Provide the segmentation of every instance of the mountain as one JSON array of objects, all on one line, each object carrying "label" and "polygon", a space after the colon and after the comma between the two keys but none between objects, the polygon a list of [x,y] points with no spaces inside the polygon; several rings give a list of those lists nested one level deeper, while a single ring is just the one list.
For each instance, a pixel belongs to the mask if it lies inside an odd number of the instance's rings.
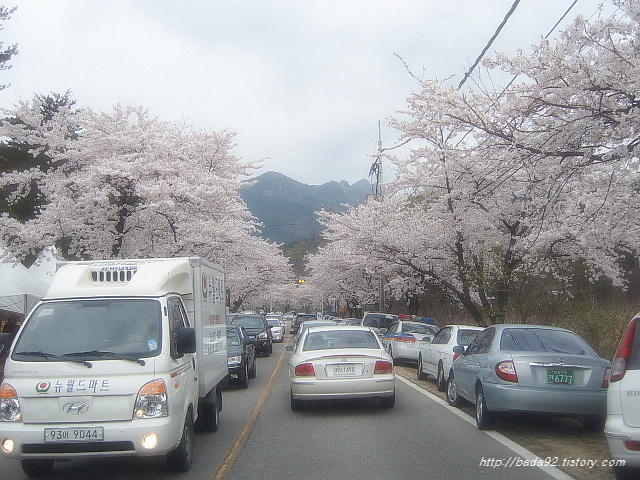
[{"label": "mountain", "polygon": [[254,216],[263,224],[262,237],[274,242],[286,244],[310,238],[322,231],[315,212],[322,209],[338,212],[346,210],[343,204],[355,205],[364,201],[371,188],[370,183],[364,179],[351,185],[345,181],[338,182],[334,181],[319,185],[310,185],[295,181],[284,175],[276,172],[268,172],[247,181],[247,185],[240,190],[241,196]]}]

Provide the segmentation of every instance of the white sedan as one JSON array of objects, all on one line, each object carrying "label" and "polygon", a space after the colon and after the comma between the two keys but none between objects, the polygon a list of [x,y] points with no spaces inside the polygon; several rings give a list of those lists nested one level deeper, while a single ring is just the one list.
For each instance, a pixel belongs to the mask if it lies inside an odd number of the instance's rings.
[{"label": "white sedan", "polygon": [[395,377],[392,359],[383,347],[376,333],[370,327],[354,326],[319,326],[306,329],[295,346],[289,346],[285,349],[293,352],[289,362],[289,370],[291,393],[291,410],[296,411],[304,409],[304,402],[308,400],[343,399],[348,398],[379,398],[382,408],[392,408],[395,403]]},{"label": "white sedan", "polygon": [[438,390],[443,391],[446,389],[446,385],[454,358],[453,348],[458,345],[468,346],[473,340],[484,328],[480,327],[463,325],[447,325],[440,330],[430,342],[418,342],[419,352],[418,357],[417,378],[421,380],[425,380],[429,374],[435,376]]}]

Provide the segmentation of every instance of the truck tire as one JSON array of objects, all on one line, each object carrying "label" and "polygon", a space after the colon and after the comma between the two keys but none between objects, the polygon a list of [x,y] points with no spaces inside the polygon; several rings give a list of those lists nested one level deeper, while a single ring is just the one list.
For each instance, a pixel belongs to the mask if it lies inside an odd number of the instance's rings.
[{"label": "truck tire", "polygon": [[199,408],[199,417],[197,422],[197,430],[200,432],[216,432],[219,428],[220,422],[221,400],[221,395],[218,394],[218,389],[216,389],[211,391],[200,403]]},{"label": "truck tire", "polygon": [[186,416],[181,440],[178,446],[166,455],[167,464],[170,470],[176,472],[187,472],[191,467],[193,459],[194,447],[194,425],[191,410],[189,410]]},{"label": "truck tire", "polygon": [[23,470],[26,475],[33,478],[37,478],[46,476],[51,473],[54,467],[55,460],[49,459],[21,459],[21,465]]}]

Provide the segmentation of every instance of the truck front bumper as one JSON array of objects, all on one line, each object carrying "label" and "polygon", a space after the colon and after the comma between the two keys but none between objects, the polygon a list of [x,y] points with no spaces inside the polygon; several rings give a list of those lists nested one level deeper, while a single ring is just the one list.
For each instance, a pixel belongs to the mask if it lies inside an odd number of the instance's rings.
[{"label": "truck front bumper", "polygon": [[[174,449],[181,439],[185,419],[164,417],[155,419],[143,419],[132,421],[78,424],[27,424],[19,422],[0,422],[0,452],[3,457],[17,459],[31,458],[54,459],[66,459],[82,457],[107,456],[154,456],[163,455]],[[62,441],[47,441],[44,428],[67,429],[71,432],[75,429],[102,429],[103,440],[72,441],[67,439]]]}]

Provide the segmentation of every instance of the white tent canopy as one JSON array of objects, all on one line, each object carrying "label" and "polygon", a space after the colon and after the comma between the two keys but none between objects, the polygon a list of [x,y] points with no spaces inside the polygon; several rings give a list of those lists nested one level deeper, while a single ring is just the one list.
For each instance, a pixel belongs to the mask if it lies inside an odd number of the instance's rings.
[{"label": "white tent canopy", "polygon": [[[48,289],[48,283],[41,276],[31,272],[19,262],[10,263],[6,260],[0,264],[0,310],[8,311],[25,315],[46,293]],[[0,259],[5,255],[0,254]]]}]

